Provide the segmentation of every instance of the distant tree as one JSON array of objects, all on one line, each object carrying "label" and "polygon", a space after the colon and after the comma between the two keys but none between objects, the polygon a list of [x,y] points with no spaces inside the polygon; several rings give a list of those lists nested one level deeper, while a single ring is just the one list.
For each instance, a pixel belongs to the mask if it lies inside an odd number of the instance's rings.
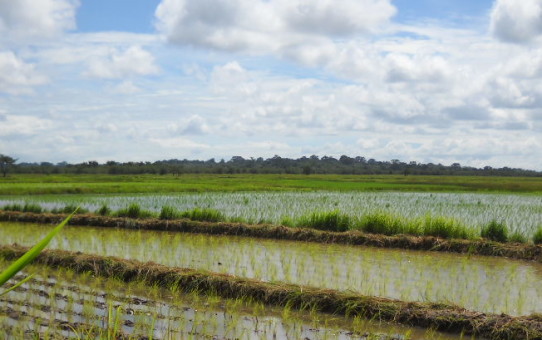
[{"label": "distant tree", "polygon": [[14,164],[17,160],[11,157],[6,155],[0,154],[0,170],[2,173],[4,178],[5,177],[6,177],[10,166]]}]

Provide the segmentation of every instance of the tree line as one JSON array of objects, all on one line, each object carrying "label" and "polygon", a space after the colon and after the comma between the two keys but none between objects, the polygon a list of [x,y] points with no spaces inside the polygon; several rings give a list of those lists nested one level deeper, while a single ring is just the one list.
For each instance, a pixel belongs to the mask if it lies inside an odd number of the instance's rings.
[{"label": "tree line", "polygon": [[109,161],[102,163],[91,161],[74,164],[63,162],[54,164],[49,162],[33,163],[22,162],[16,165],[16,160],[8,156],[0,155],[0,169],[4,176],[9,172],[21,174],[155,174],[163,175],[200,174],[341,174],[349,175],[376,174],[425,175],[456,175],[501,176],[542,176],[542,172],[509,167],[495,168],[488,166],[480,168],[464,166],[458,163],[447,165],[429,163],[405,162],[395,159],[388,161],[379,161],[359,156],[351,157],[344,155],[338,158],[327,156],[319,157],[315,155],[294,159],[281,157],[277,155],[270,158],[244,158],[240,156],[235,156],[226,161],[222,159],[218,161],[214,159],[204,160],[171,159],[152,162],[123,162]]}]

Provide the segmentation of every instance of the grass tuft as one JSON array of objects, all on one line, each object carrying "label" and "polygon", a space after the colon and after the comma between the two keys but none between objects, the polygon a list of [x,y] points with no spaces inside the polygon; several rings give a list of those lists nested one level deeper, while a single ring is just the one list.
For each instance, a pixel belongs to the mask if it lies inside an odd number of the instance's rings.
[{"label": "grass tuft", "polygon": [[141,209],[141,207],[136,203],[131,203],[127,208],[123,209],[117,211],[116,214],[118,217],[139,218],[145,218],[152,217],[153,213],[149,211]]},{"label": "grass tuft", "polygon": [[542,244],[542,226],[539,226],[538,229],[533,236],[533,243],[536,245]]},{"label": "grass tuft", "polygon": [[22,212],[23,210],[23,206],[19,204],[13,203],[14,204],[9,204],[3,207],[2,206],[2,210],[7,211],[17,211]]},{"label": "grass tuft", "polygon": [[180,214],[180,217],[187,218],[191,220],[200,221],[214,222],[225,221],[225,216],[219,211],[214,209],[204,208],[202,209],[198,208],[192,209],[194,210],[185,211]]},{"label": "grass tuft", "polygon": [[429,236],[440,237],[449,239],[453,238],[462,239],[467,239],[472,238],[472,234],[467,227],[455,219],[447,217],[440,216],[434,217],[427,214],[424,220],[423,231],[423,235]]},{"label": "grass tuft", "polygon": [[508,230],[507,226],[503,223],[498,222],[495,220],[493,220],[486,225],[482,227],[481,234],[482,237],[491,240],[501,242],[506,242],[508,239]]},{"label": "grass tuft", "polygon": [[41,213],[43,212],[43,208],[40,205],[26,202],[24,206],[22,211],[24,212]]},{"label": "grass tuft", "polygon": [[102,216],[107,216],[111,214],[112,212],[110,208],[105,204],[104,204],[95,212],[98,214]]},{"label": "grass tuft", "polygon": [[163,220],[170,220],[177,219],[181,217],[181,213],[172,207],[168,206],[163,206],[160,213],[159,218]]},{"label": "grass tuft", "polygon": [[522,233],[518,231],[516,231],[509,236],[508,241],[511,242],[517,243],[521,243],[523,244],[528,242],[528,238]]},{"label": "grass tuft", "polygon": [[320,230],[333,231],[341,232],[350,229],[353,224],[350,216],[341,213],[337,210],[327,212],[313,212],[312,214],[300,217],[296,223],[298,227],[308,227]]}]

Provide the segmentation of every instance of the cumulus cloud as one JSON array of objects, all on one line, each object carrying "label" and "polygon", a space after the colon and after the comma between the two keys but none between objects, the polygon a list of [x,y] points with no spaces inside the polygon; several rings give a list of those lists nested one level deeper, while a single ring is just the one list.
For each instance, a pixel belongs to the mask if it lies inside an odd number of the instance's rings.
[{"label": "cumulus cloud", "polygon": [[75,29],[75,11],[79,4],[78,0],[42,0],[38,1],[30,0],[0,0],[0,36],[0,40],[10,39],[11,41],[26,40],[32,40],[53,37],[67,30]]},{"label": "cumulus cloud", "polygon": [[154,57],[151,53],[139,46],[132,46],[124,50],[111,49],[109,54],[107,56],[100,58],[95,58],[89,62],[88,69],[85,75],[92,77],[109,79],[122,78],[133,76],[140,76],[157,74],[159,72],[159,68],[155,63]]},{"label": "cumulus cloud", "polygon": [[15,136],[26,136],[35,135],[40,131],[48,129],[53,126],[53,122],[49,120],[36,116],[24,115],[5,115],[4,119],[0,125],[0,136],[6,137]]},{"label": "cumulus cloud", "polygon": [[180,124],[173,124],[168,127],[174,134],[191,135],[202,135],[206,134],[210,132],[210,128],[205,119],[199,115],[193,115],[188,118],[183,120]]},{"label": "cumulus cloud", "polygon": [[542,2],[539,0],[497,0],[494,5],[491,15],[491,32],[499,39],[506,42],[519,43],[524,43],[534,40],[542,35]]},{"label": "cumulus cloud", "polygon": [[31,87],[34,86],[43,84],[48,81],[46,77],[36,72],[34,64],[27,63],[10,51],[5,52],[0,52],[0,92],[4,92],[14,94],[26,93],[31,92]]},{"label": "cumulus cloud", "polygon": [[273,0],[269,1],[257,0],[235,0],[231,1],[209,0],[163,0],[156,10],[157,28],[174,44],[209,47],[220,50],[259,53],[279,52],[305,44],[323,43],[329,38],[349,36],[373,31],[389,21],[396,11],[389,0]]}]

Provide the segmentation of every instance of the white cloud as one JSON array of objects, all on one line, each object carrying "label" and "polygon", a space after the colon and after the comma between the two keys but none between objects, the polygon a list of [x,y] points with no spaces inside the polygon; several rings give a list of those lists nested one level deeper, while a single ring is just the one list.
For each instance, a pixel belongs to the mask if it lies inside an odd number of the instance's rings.
[{"label": "white cloud", "polygon": [[4,92],[12,94],[28,93],[32,91],[30,87],[43,84],[47,82],[47,78],[44,76],[36,72],[34,64],[30,64],[17,57],[13,52],[9,51],[5,52],[0,52],[0,92]]},{"label": "white cloud", "polygon": [[539,0],[496,0],[491,15],[491,31],[497,38],[503,41],[515,43],[525,43],[542,36],[542,2]]},{"label": "white cloud", "polygon": [[132,94],[136,93],[141,92],[141,89],[135,85],[132,81],[123,81],[117,85],[112,88],[113,92],[121,94]]},{"label": "white cloud", "polygon": [[208,134],[211,130],[205,119],[199,115],[193,115],[188,118],[183,120],[180,124],[171,124],[168,129],[175,134],[188,135],[201,135]]},{"label": "white cloud", "polygon": [[229,51],[243,51],[256,54],[285,51],[297,48],[301,45],[312,45],[325,42],[331,38],[352,35],[374,31],[389,21],[396,11],[389,0],[341,0],[337,1],[325,0],[234,0],[230,1],[208,0],[162,0],[156,11],[157,27],[173,44],[191,45]]},{"label": "white cloud", "polygon": [[11,136],[26,136],[35,135],[39,132],[50,128],[53,126],[53,122],[49,120],[41,118],[37,116],[23,115],[4,115],[4,119],[0,125],[0,136],[8,137]]},{"label": "white cloud", "polygon": [[132,46],[124,50],[112,49],[106,57],[93,59],[89,63],[88,69],[85,75],[92,77],[109,79],[122,78],[138,75],[140,76],[157,74],[159,72],[159,68],[155,63],[154,55],[139,46]]},{"label": "white cloud", "polygon": [[34,40],[54,37],[63,32],[75,28],[75,11],[79,4],[79,1],[73,0],[0,0],[0,36],[0,40],[8,40],[11,42]]}]

